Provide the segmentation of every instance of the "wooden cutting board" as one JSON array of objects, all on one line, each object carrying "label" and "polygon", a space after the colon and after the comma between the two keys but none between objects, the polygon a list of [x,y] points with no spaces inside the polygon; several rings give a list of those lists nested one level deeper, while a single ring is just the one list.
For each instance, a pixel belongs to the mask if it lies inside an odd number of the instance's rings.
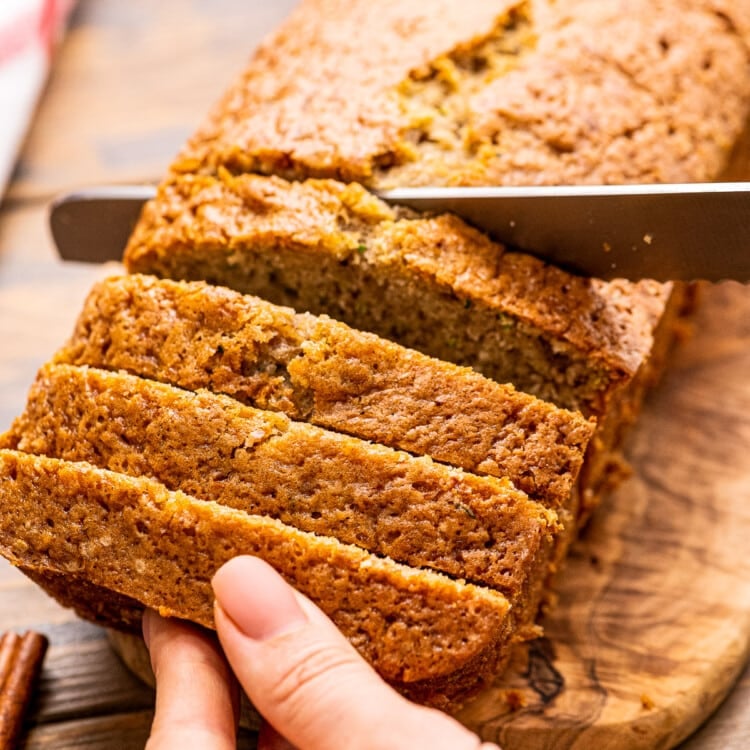
[{"label": "wooden cutting board", "polygon": [[546,638],[531,645],[528,663],[522,661],[497,687],[486,692],[463,712],[460,718],[486,738],[500,742],[506,750],[569,750],[583,748],[635,750],[673,747],[707,718],[732,686],[747,659],[750,640],[750,288],[725,283],[709,290],[695,323],[695,337],[676,352],[664,381],[649,399],[628,447],[634,474],[606,501],[582,540],[574,548],[559,583],[560,603],[545,622]]},{"label": "wooden cutting board", "polygon": [[[608,498],[573,551],[558,582],[559,602],[544,622],[546,635],[516,658],[508,673],[463,710],[459,718],[469,727],[508,750],[628,750],[672,748],[694,731],[714,710],[730,690],[746,662],[750,645],[750,288],[730,282],[707,289],[692,338],[676,352],[663,382],[651,395],[627,448],[634,474]],[[115,645],[135,672],[147,677],[148,661],[139,640],[114,636]]]}]

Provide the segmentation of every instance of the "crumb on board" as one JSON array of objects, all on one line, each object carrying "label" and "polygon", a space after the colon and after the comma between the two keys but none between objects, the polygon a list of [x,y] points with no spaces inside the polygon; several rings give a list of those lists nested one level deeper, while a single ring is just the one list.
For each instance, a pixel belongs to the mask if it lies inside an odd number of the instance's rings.
[{"label": "crumb on board", "polygon": [[648,694],[643,693],[640,697],[642,707],[646,710],[650,710],[654,708],[655,704],[652,698]]}]

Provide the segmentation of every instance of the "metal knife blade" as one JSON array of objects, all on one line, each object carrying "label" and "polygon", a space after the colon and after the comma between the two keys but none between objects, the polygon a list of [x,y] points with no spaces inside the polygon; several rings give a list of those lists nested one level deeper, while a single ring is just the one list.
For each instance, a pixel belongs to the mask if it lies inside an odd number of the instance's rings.
[{"label": "metal knife blade", "polygon": [[[452,212],[507,245],[517,247],[574,272],[604,278],[718,281],[728,279],[750,282],[750,183],[696,183],[647,185],[456,188],[401,188],[377,193],[381,199],[393,204],[436,213]],[[66,195],[53,203],[49,223],[60,254],[64,259],[95,262],[119,260],[143,203],[155,194],[152,186],[113,186],[88,189]]]},{"label": "metal knife blade", "polygon": [[52,202],[49,212],[49,224],[52,236],[60,256],[63,260],[97,263],[120,261],[129,237],[139,217],[143,204],[155,196],[156,187],[148,185],[114,185],[86,188],[60,196]]}]

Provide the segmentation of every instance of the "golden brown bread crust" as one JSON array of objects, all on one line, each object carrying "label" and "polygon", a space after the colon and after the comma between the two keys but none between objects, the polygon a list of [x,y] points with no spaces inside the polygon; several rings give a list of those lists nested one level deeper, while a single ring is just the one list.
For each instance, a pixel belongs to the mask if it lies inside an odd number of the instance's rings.
[{"label": "golden brown bread crust", "polygon": [[558,524],[556,514],[518,492],[507,480],[475,476],[432,461],[290,420],[281,415],[244,406],[232,399],[204,391],[190,392],[127,374],[66,365],[43,367],[30,393],[26,410],[14,423],[4,443],[24,452],[91,464],[130,475],[152,477],[171,489],[250,513],[272,517],[304,531],[330,536],[414,567],[428,567],[499,590],[510,598],[521,625],[535,618],[541,587],[545,580]]},{"label": "golden brown bread crust", "polygon": [[173,166],[176,171],[214,173],[220,165],[236,172],[257,172],[295,178],[328,177],[378,186],[393,184],[502,184],[691,181],[712,179],[721,170],[746,117],[750,93],[748,3],[729,0],[539,0],[490,3],[483,0],[424,2],[396,0],[306,0],[261,47]]},{"label": "golden brown bread crust", "polygon": [[211,502],[198,501],[180,492],[171,493],[154,480],[132,477],[80,464],[4,450],[0,454],[0,547],[9,560],[21,566],[82,579],[159,610],[165,615],[182,617],[209,627],[213,627],[211,577],[224,562],[240,553],[256,554],[277,568],[297,589],[312,597],[384,677],[417,698],[426,684],[439,702],[448,702],[466,690],[478,674],[490,675],[506,657],[510,639],[508,602],[497,592],[455,581],[433,572],[409,568],[331,539],[300,532],[275,520],[246,514]]},{"label": "golden brown bread crust", "polygon": [[244,170],[278,173],[287,163],[289,171],[300,177],[296,164],[302,161],[305,173],[333,175],[350,181],[371,174],[376,164],[391,162],[397,153],[403,159],[410,148],[400,134],[400,103],[396,96],[383,95],[387,90],[396,89],[410,69],[421,67],[457,44],[484,35],[497,23],[501,25],[509,11],[519,4],[515,0],[455,2],[451,0],[435,0],[428,4],[390,0],[376,4],[359,1],[326,0],[302,3],[267,41],[259,47],[241,81],[230,89],[180,161],[180,169],[193,171],[204,160],[214,165],[237,160]]},{"label": "golden brown bread crust", "polygon": [[69,342],[54,358],[59,362],[122,370],[191,390],[202,388],[226,394],[246,404],[285,413],[289,417],[458,466],[471,472],[507,478],[531,497],[554,509],[568,508],[593,425],[579,415],[487,379],[472,370],[436,360],[327,318],[300,314],[253,297],[243,296],[226,288],[132,275],[110,278],[97,284],[90,293]]},{"label": "golden brown bread crust", "polygon": [[628,431],[638,418],[646,393],[658,383],[675,343],[685,336],[688,325],[687,321],[696,306],[699,288],[693,285],[675,284],[665,309],[653,333],[654,343],[648,358],[627,386],[616,395],[606,413],[599,419],[595,436],[590,442],[579,479],[579,486],[581,490],[579,524],[584,524],[596,507],[603,494],[613,489],[630,474],[630,468],[621,448]]}]

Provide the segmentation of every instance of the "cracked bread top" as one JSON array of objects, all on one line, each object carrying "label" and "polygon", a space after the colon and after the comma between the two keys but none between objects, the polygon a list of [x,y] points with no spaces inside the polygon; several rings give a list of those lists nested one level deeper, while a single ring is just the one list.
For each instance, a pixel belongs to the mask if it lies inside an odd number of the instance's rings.
[{"label": "cracked bread top", "polygon": [[681,181],[709,180],[719,173],[744,122],[750,100],[750,4],[745,0],[568,0],[424,2],[397,0],[305,0],[283,25],[261,45],[238,81],[231,87],[173,165],[174,171],[215,173],[218,168],[280,175],[288,178],[329,177],[377,187],[412,184],[534,184]]}]

